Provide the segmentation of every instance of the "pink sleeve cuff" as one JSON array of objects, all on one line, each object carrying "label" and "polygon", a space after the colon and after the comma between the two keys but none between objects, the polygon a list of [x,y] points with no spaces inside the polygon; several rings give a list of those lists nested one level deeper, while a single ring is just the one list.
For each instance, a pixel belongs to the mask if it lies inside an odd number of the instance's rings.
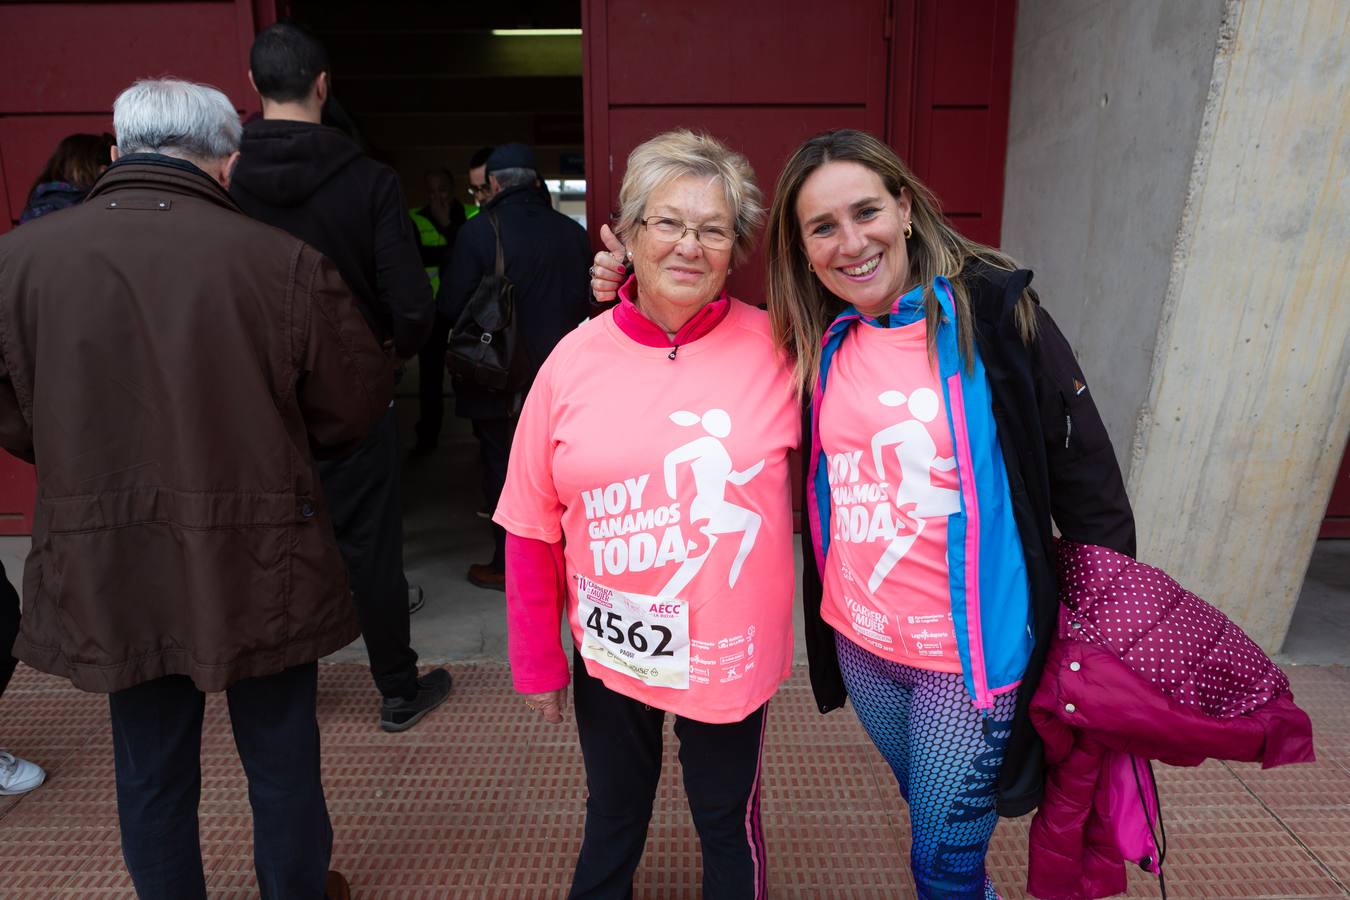
[{"label": "pink sleeve cuff", "polygon": [[551,543],[507,532],[505,548],[508,650],[514,688],[520,693],[539,693],[557,690],[567,686],[569,679],[567,660],[562,648],[561,628],[566,592],[565,568],[561,542]]}]

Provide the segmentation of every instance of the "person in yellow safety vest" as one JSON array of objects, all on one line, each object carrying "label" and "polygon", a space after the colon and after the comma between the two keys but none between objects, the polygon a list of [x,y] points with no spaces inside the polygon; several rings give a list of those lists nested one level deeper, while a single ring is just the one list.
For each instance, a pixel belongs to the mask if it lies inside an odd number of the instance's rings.
[{"label": "person in yellow safety vest", "polygon": [[[409,215],[415,225],[421,257],[434,294],[439,289],[441,265],[448,261],[458,229],[466,220],[465,210],[455,195],[453,175],[446,169],[436,169],[426,172],[426,203],[421,207],[410,211]],[[443,420],[445,353],[451,323],[438,313],[430,335],[419,353],[419,420],[416,425],[417,442],[413,452],[419,456],[436,449]]]},{"label": "person in yellow safety vest", "polygon": [[455,200],[454,178],[447,169],[437,169],[426,173],[426,204],[409,212],[416,229],[422,260],[434,292],[439,288],[439,267],[449,257],[455,234],[467,218],[464,207]]}]

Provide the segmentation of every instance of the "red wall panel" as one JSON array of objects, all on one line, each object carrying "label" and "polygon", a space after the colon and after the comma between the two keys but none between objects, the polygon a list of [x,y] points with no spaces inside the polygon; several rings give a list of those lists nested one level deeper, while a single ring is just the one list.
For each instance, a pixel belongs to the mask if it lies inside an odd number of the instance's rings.
[{"label": "red wall panel", "polygon": [[770,104],[812,105],[865,103],[877,61],[872,55],[885,53],[881,36],[886,14],[886,4],[877,0],[832,4],[827,8],[816,0],[743,0],[735,4],[654,4],[647,0],[610,0],[603,4],[613,39],[607,44],[606,75],[610,84],[610,102],[615,105]]},{"label": "red wall panel", "polygon": [[[970,238],[996,246],[1000,240],[1004,174],[1010,96],[1015,0],[907,0],[898,4],[897,39],[892,62],[907,65],[912,76],[911,95],[903,105],[892,99],[892,140],[920,179],[933,188],[952,224]],[[899,91],[900,83],[893,80],[892,88]]]},{"label": "red wall panel", "polygon": [[1334,485],[1319,537],[1350,539],[1350,446],[1347,446]]},{"label": "red wall panel", "polygon": [[136,79],[169,75],[209,83],[222,89],[242,108],[253,108],[253,93],[247,81],[246,48],[241,28],[252,34],[252,11],[248,2],[66,4],[62,3],[0,5],[0,51],[5,77],[0,80],[0,109],[4,114],[107,111],[118,93]]},{"label": "red wall panel", "polygon": [[[888,0],[857,0],[832,5],[824,18],[821,5],[810,0],[744,0],[736,4],[653,4],[639,0],[585,0],[583,11],[588,218],[596,245],[600,225],[611,220],[627,155],[635,145],[660,132],[681,126],[706,130],[745,154],[755,169],[767,204],[783,163],[795,147],[812,134],[832,128],[852,127],[881,132],[885,129],[888,55],[885,32],[889,14]],[[763,257],[758,253],[735,271],[729,285],[734,294],[761,303],[764,289]]]}]

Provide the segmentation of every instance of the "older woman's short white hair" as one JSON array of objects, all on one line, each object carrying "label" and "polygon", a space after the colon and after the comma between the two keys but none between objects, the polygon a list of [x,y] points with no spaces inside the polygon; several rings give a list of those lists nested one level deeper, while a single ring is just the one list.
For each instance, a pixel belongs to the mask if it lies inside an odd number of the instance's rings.
[{"label": "older woman's short white hair", "polygon": [[713,178],[719,182],[734,219],[735,239],[732,259],[738,263],[747,256],[764,218],[761,196],[752,167],[744,156],[731,150],[715,138],[682,128],[657,135],[635,148],[629,156],[619,195],[619,210],[615,230],[621,241],[628,243],[635,234],[651,194],[672,181],[685,176]]},{"label": "older woman's short white hair", "polygon": [[174,79],[139,80],[116,98],[113,108],[117,146],[121,155],[148,152],[210,160],[228,157],[239,149],[243,129],[237,111],[224,93],[212,86]]}]

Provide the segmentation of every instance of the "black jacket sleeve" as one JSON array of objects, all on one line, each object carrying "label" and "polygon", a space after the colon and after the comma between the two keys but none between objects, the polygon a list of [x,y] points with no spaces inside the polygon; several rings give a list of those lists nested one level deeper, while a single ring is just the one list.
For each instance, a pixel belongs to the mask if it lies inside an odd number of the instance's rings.
[{"label": "black jacket sleeve", "polygon": [[375,193],[375,243],[376,291],[379,303],[389,312],[396,356],[406,359],[416,355],[428,336],[434,322],[435,306],[428,278],[422,264],[419,248],[396,176],[392,170],[383,169]]},{"label": "black jacket sleeve", "polygon": [[802,572],[802,594],[805,643],[813,695],[820,713],[826,713],[843,706],[848,695],[839,666],[834,630],[821,616],[823,585],[815,554],[810,519],[810,482],[813,475],[810,469],[812,435],[811,426],[811,402],[809,396],[803,404],[801,442],[798,455],[802,476],[800,500],[801,508],[800,538],[803,561]]},{"label": "black jacket sleeve", "polygon": [[495,244],[490,223],[486,218],[486,213],[481,213],[459,229],[448,263],[442,267],[440,275],[440,287],[437,302],[437,310],[453,327],[489,266],[495,264],[495,259],[487,259],[484,237],[491,239],[492,253],[495,253]]},{"label": "black jacket sleeve", "polygon": [[1093,401],[1091,391],[1068,342],[1047,312],[1037,307],[1037,338],[1033,353],[1033,368],[1047,458],[1052,518],[1064,538],[1077,542],[1104,546],[1133,557],[1136,552],[1135,523],[1118,462],[1108,434]]}]

